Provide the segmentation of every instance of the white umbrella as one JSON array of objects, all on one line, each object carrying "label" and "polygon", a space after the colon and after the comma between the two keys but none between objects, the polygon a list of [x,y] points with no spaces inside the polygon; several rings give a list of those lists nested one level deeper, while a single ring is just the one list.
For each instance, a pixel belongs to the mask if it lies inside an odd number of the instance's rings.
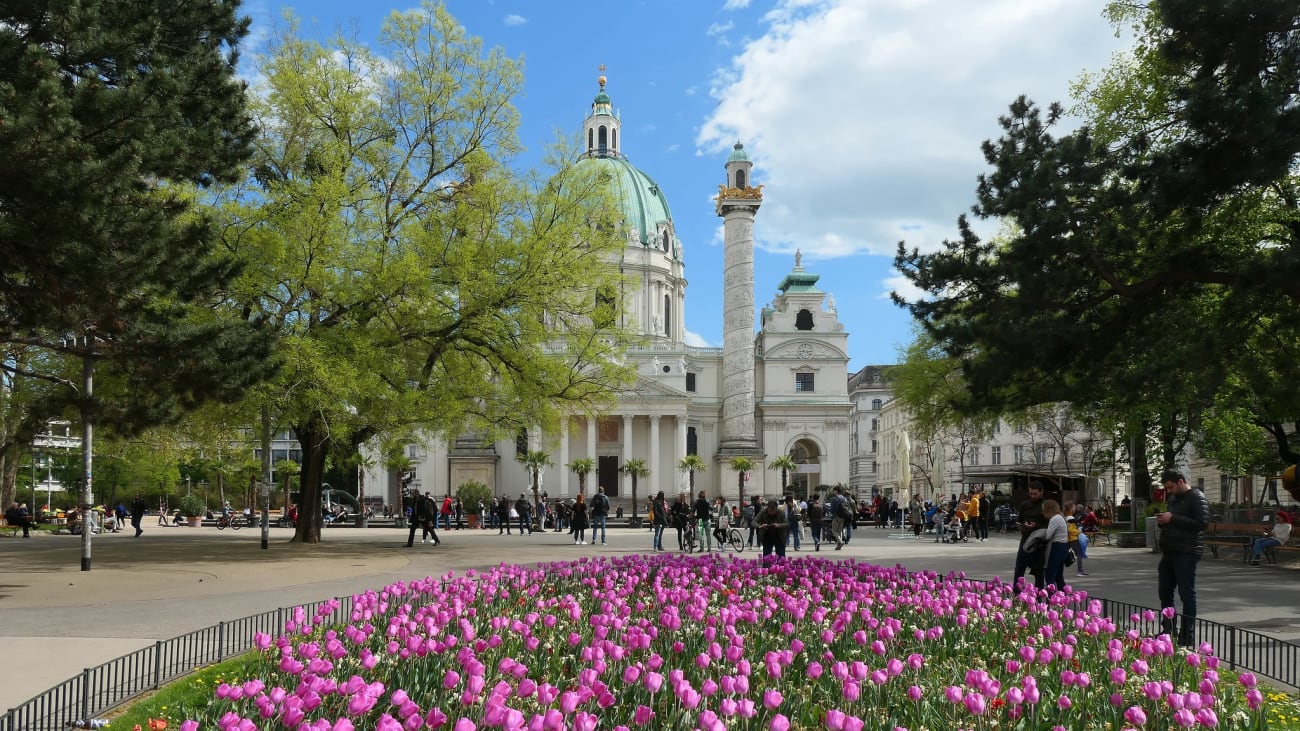
[{"label": "white umbrella", "polygon": [[906,431],[903,431],[897,446],[896,456],[899,461],[899,477],[900,495],[910,490],[911,472],[910,456],[911,454],[911,444],[910,439]]}]

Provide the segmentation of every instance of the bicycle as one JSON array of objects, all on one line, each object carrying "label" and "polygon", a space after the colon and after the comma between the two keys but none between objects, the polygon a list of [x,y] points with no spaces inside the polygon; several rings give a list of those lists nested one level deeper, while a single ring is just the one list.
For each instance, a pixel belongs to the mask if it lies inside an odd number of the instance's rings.
[{"label": "bicycle", "polygon": [[234,515],[223,515],[216,520],[216,527],[221,530],[228,526],[237,531],[242,527],[241,524],[243,516],[238,516],[238,521]]},{"label": "bicycle", "polygon": [[734,551],[739,552],[743,552],[746,546],[746,543],[739,529],[734,527],[729,529],[727,537],[730,544]]},{"label": "bicycle", "polygon": [[692,520],[688,521],[683,533],[683,542],[684,550],[688,553],[693,553],[700,550],[701,546],[698,535],[696,522]]}]

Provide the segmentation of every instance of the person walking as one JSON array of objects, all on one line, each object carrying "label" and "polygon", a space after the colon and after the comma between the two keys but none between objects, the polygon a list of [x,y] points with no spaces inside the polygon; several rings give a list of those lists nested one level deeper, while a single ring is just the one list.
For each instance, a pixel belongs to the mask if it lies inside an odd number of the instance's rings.
[{"label": "person walking", "polygon": [[915,539],[920,539],[925,518],[925,511],[919,494],[913,494],[909,503],[908,512],[909,523],[913,531]]},{"label": "person walking", "polygon": [[785,495],[785,505],[787,524],[786,532],[787,540],[787,547],[793,546],[794,551],[800,551],[801,547],[801,532],[799,528],[802,516],[797,503],[792,495]]},{"label": "person walking", "polygon": [[697,526],[697,533],[699,540],[704,547],[706,551],[712,551],[712,533],[711,529],[712,507],[707,498],[705,490],[700,490],[697,498],[693,505],[693,511]]},{"label": "person walking", "polygon": [[718,548],[719,552],[725,551],[730,525],[731,512],[724,499],[720,496],[715,499],[714,516],[714,525],[713,534],[718,543]]},{"label": "person walking", "polygon": [[822,541],[823,531],[823,523],[825,514],[820,495],[814,495],[805,514],[809,525],[811,538],[813,542],[815,551],[820,551],[820,545]]},{"label": "person walking", "polygon": [[687,501],[689,493],[683,492],[678,495],[676,500],[670,509],[673,525],[676,529],[679,546],[679,551],[686,551],[686,546],[684,538],[684,533],[691,518],[691,506]]},{"label": "person walking", "polygon": [[1043,513],[1048,522],[1044,541],[1046,545],[1046,557],[1044,583],[1058,590],[1063,589],[1065,585],[1064,570],[1069,552],[1068,525],[1061,511],[1061,506],[1054,500],[1044,500],[1043,505]]},{"label": "person walking", "polygon": [[[1194,645],[1195,620],[1197,613],[1196,582],[1197,565],[1204,550],[1203,535],[1210,522],[1209,504],[1203,492],[1190,486],[1181,471],[1171,469],[1163,471],[1161,479],[1167,498],[1167,511],[1154,515],[1160,527],[1158,544],[1161,550],[1161,558],[1158,565],[1158,592],[1162,610],[1162,629],[1172,637],[1176,636],[1179,646]],[[1182,603],[1182,623],[1176,623],[1173,614],[1175,588]]]},{"label": "person walking", "polygon": [[1042,569],[1045,563],[1045,554],[1046,546],[1042,545],[1036,550],[1028,552],[1024,550],[1026,541],[1035,530],[1046,529],[1046,518],[1043,511],[1043,498],[1044,486],[1040,480],[1033,480],[1029,483],[1026,500],[1021,503],[1019,510],[1021,535],[1017,550],[1017,554],[1013,579],[1013,585],[1023,579],[1027,569],[1033,568],[1034,581],[1036,588],[1044,588],[1044,575]]},{"label": "person walking", "polygon": [[982,520],[982,513],[984,506],[984,497],[980,489],[972,489],[969,497],[967,510],[971,536],[972,540],[983,542],[987,540],[987,523]]},{"label": "person walking", "polygon": [[[142,521],[146,511],[146,503],[137,491],[132,500],[130,506],[131,524],[135,532],[133,537],[138,537],[143,533],[142,525]],[[166,514],[162,514],[164,520]]]},{"label": "person walking", "polygon": [[757,515],[764,509],[761,499],[758,495],[753,495],[751,501],[742,512],[742,523],[748,528],[747,537],[747,541],[748,547],[758,547],[760,544],[760,538],[757,526]]},{"label": "person walking", "polygon": [[787,521],[787,515],[776,500],[770,500],[764,510],[760,511],[756,519],[759,524],[760,538],[762,546],[762,554],[764,558],[774,553],[780,557],[785,557]]},{"label": "person walking", "polygon": [[1085,548],[1081,540],[1086,540],[1082,535],[1079,523],[1079,517],[1080,507],[1073,503],[1067,503],[1064,509],[1064,513],[1068,532],[1068,544],[1075,557],[1075,576],[1088,576],[1084,568],[1084,560],[1086,556]]},{"label": "person walking", "polygon": [[600,544],[606,544],[606,524],[610,507],[610,503],[603,486],[598,486],[597,490],[589,507],[592,543],[594,546],[599,530]]},{"label": "person walking", "polygon": [[[571,518],[572,531],[575,545],[586,545],[585,538],[589,520],[588,517],[588,507],[585,501],[585,496],[580,493],[576,496],[576,501],[573,507]],[[595,536],[593,528],[593,544]]]},{"label": "person walking", "polygon": [[515,502],[514,507],[517,517],[519,534],[523,537],[526,533],[531,534],[531,503],[529,502],[525,493],[521,493],[519,499]]},{"label": "person walking", "polygon": [[653,516],[652,525],[654,529],[653,538],[653,550],[661,553],[664,549],[662,543],[662,536],[668,524],[669,519],[668,508],[665,495],[663,491],[659,491],[652,502],[653,508]]},{"label": "person walking", "polygon": [[848,498],[844,495],[841,487],[837,486],[832,489],[832,495],[828,505],[831,512],[831,537],[835,544],[837,550],[842,550],[844,543],[843,537],[846,525],[852,522],[852,509]]}]

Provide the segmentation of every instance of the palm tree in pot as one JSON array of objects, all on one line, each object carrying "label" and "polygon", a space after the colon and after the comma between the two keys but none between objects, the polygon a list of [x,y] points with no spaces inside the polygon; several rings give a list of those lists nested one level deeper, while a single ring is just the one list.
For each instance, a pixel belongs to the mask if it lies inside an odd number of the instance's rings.
[{"label": "palm tree in pot", "polygon": [[738,491],[740,504],[743,505],[745,501],[745,480],[747,475],[755,468],[755,464],[753,460],[747,457],[738,456],[732,458],[729,462],[729,467],[737,473],[738,479]]},{"label": "palm tree in pot", "polygon": [[638,516],[638,496],[637,492],[638,478],[647,476],[651,473],[644,459],[633,458],[628,460],[620,467],[620,471],[630,476],[632,481],[631,497],[632,501],[632,515],[630,521],[630,527],[640,527],[640,520]]},{"label": "palm tree in pot", "polygon": [[585,494],[586,490],[586,483],[587,475],[591,473],[595,470],[596,466],[595,460],[591,458],[578,458],[569,463],[568,468],[578,477],[580,494]]},{"label": "palm tree in pot", "polygon": [[798,470],[798,465],[790,455],[780,455],[772,460],[768,465],[768,469],[779,470],[781,474],[781,492],[783,496],[787,493],[789,484],[788,479],[790,472]]}]

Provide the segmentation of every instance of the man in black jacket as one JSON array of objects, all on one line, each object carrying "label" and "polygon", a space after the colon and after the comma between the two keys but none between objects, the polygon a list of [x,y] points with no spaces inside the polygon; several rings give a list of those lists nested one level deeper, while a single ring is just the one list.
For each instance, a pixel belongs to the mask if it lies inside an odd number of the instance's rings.
[{"label": "man in black jacket", "polygon": [[1174,592],[1176,587],[1182,604],[1183,619],[1176,638],[1180,646],[1194,645],[1194,625],[1197,612],[1195,583],[1197,565],[1204,549],[1203,534],[1208,527],[1210,518],[1208,501],[1202,492],[1189,486],[1184,475],[1179,470],[1167,470],[1160,476],[1167,496],[1168,510],[1154,516],[1160,526],[1159,544],[1162,554],[1158,567],[1158,592],[1162,610],[1162,628],[1174,638],[1175,622],[1173,617],[1163,615],[1174,608]]},{"label": "man in black jacket", "polygon": [[[1020,504],[1019,509],[1020,525],[1020,535],[1015,566],[1013,581],[1018,582],[1024,577],[1027,570],[1034,576],[1035,588],[1045,588],[1044,555],[1041,548],[1027,554],[1023,549],[1027,539],[1035,530],[1046,529],[1047,522],[1042,510],[1044,489],[1043,483],[1036,479],[1029,482],[1027,493],[1027,499]],[[936,531],[941,531],[942,527],[936,525]]]}]

